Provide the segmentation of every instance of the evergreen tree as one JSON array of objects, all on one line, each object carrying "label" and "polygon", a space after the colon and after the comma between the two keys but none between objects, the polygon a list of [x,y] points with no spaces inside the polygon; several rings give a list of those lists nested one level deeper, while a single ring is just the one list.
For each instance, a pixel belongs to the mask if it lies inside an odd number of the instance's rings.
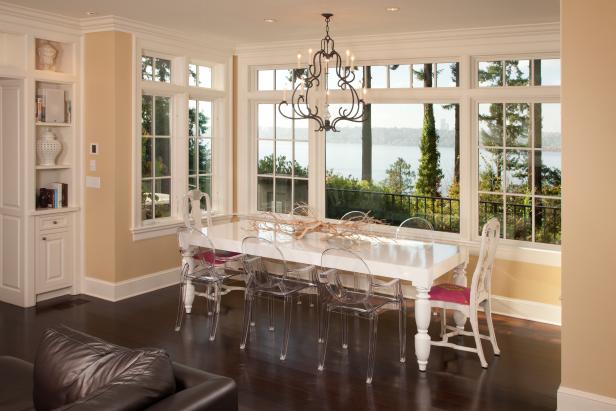
[{"label": "evergreen tree", "polygon": [[[363,113],[362,132],[362,180],[372,182],[372,135],[371,112],[371,104],[365,104]],[[371,84],[371,70],[370,66],[364,66],[364,88],[370,88]]]},{"label": "evergreen tree", "polygon": [[402,158],[399,157],[395,162],[390,165],[386,172],[387,177],[383,183],[385,187],[386,191],[397,194],[410,194],[413,190],[413,185],[415,174],[412,170],[411,165]]},{"label": "evergreen tree", "polygon": [[[422,134],[420,144],[420,149],[421,155],[416,186],[416,193],[422,195],[434,197],[440,197],[439,191],[443,174],[440,165],[440,154],[438,150],[438,135],[436,131],[433,104],[424,104],[424,112]],[[424,64],[423,76],[424,87],[432,87],[432,64]]]}]

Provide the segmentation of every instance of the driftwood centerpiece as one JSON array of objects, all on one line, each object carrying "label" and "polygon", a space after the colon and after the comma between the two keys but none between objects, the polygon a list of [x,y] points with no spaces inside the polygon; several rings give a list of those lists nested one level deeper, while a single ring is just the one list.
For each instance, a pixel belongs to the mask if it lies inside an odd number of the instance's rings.
[{"label": "driftwood centerpiece", "polygon": [[321,219],[317,217],[313,210],[307,207],[302,207],[301,213],[287,217],[282,217],[271,212],[264,212],[250,222],[249,228],[252,230],[267,231],[271,231],[277,233],[287,234],[295,239],[301,239],[310,233],[324,233],[329,235],[333,238],[339,238],[352,240],[356,240],[362,237],[377,238],[377,236],[370,233],[368,228],[372,224],[381,224],[383,222],[367,214],[348,220],[341,220],[332,222]]}]

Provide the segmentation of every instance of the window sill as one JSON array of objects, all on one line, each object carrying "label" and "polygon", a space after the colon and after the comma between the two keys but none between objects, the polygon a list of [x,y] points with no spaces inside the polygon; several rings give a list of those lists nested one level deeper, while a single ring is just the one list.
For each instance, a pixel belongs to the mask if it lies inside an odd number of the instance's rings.
[{"label": "window sill", "polygon": [[[133,241],[137,241],[173,235],[177,233],[178,228],[185,226],[183,220],[179,219],[168,219],[168,220],[156,223],[130,229]],[[212,214],[212,220],[213,224],[231,221],[232,215],[229,214]],[[204,226],[207,226],[207,222],[204,217],[202,221]]]}]

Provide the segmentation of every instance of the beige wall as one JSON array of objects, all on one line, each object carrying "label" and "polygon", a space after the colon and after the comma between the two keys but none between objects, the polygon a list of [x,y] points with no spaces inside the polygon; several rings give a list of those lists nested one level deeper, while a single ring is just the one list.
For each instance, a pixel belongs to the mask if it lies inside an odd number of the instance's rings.
[{"label": "beige wall", "polygon": [[[85,235],[86,276],[113,282],[124,280],[180,266],[180,261],[175,236],[171,235],[151,240],[133,241],[131,231],[131,215],[132,120],[133,105],[131,92],[133,88],[132,79],[132,35],[120,32],[89,33],[85,37],[85,123],[86,163],[88,171],[90,158],[97,160],[97,172],[86,171],[88,175],[101,177],[101,189],[87,188],[85,197]],[[96,156],[89,155],[89,143],[98,143],[100,154]]]},{"label": "beige wall", "polygon": [[614,158],[616,154],[616,133],[614,128],[616,87],[611,75],[616,63],[616,0],[561,0],[562,56],[563,73],[561,95],[563,119],[563,277],[562,386],[616,398],[616,332],[613,317],[616,312],[616,242],[613,236],[616,231],[616,220],[613,215],[616,202]]},{"label": "beige wall", "polygon": [[[555,305],[560,305],[561,287],[561,271],[560,267],[556,267],[505,260],[497,260],[495,264],[492,279],[492,291],[494,295],[510,298],[526,300]],[[469,279],[476,265],[477,257],[471,257],[467,271]]]},{"label": "beige wall", "polygon": [[[131,115],[132,110],[131,91],[131,54],[132,40],[130,34],[117,32],[90,33],[86,37],[85,49],[86,143],[95,142],[100,143],[100,153],[97,157],[86,154],[86,165],[92,157],[97,160],[97,172],[87,172],[101,177],[102,189],[86,189],[86,272],[88,276],[115,282],[179,266],[179,260],[174,236],[134,242],[130,233],[132,132]],[[496,262],[493,280],[494,294],[506,297],[560,305],[560,268],[502,260]],[[470,276],[475,265],[475,260],[471,259],[468,270]],[[234,77],[237,77],[237,58],[234,57]],[[237,148],[237,138],[234,133],[234,152]],[[237,183],[234,177],[234,193],[237,193]],[[234,108],[233,119],[237,124],[237,116]],[[234,87],[238,82],[234,79]],[[234,100],[238,99],[234,92]]]}]

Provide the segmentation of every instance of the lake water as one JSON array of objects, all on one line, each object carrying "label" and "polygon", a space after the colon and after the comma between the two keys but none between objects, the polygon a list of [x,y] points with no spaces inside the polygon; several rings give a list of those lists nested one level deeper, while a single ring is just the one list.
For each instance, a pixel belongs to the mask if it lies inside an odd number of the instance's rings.
[{"label": "lake water", "polygon": [[[351,176],[361,180],[361,161],[362,149],[361,144],[335,143],[328,143],[326,149],[326,170],[333,169],[335,173],[345,176]],[[418,146],[373,145],[372,166],[373,180],[379,182],[386,178],[386,170],[399,156],[411,165],[413,171],[417,173],[421,154]],[[449,186],[453,180],[455,163],[455,149],[451,147],[440,147],[440,166],[444,176],[441,187],[441,194],[446,195]],[[547,166],[560,168],[560,152],[543,152],[542,161]]]}]

